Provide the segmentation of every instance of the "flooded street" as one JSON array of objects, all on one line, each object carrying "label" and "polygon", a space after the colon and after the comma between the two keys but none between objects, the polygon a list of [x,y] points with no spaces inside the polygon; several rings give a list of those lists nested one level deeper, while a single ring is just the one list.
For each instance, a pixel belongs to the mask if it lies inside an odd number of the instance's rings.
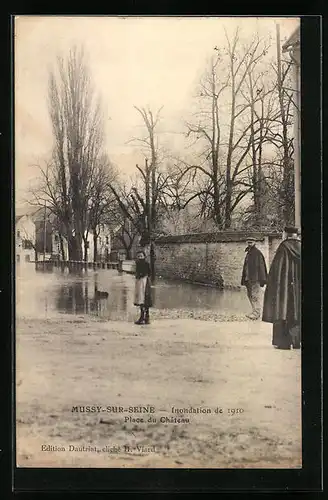
[{"label": "flooded street", "polygon": [[[63,271],[57,268],[50,271],[36,271],[33,263],[22,267],[16,266],[16,310],[19,315],[37,318],[45,318],[56,312],[71,314],[86,314],[111,319],[132,321],[136,314],[136,308],[133,304],[134,282],[134,276],[129,274],[120,274],[115,270],[109,270],[103,269],[82,271],[78,273],[69,273],[67,269]],[[221,290],[210,287],[178,282],[170,282],[158,278],[153,288],[154,308],[159,309],[208,310],[228,314],[244,314],[249,312],[249,306],[245,290]]]},{"label": "flooded street", "polygon": [[[217,468],[301,468],[301,351],[276,351],[271,344],[272,327],[266,323],[232,318],[250,309],[245,291],[226,291],[183,283],[172,283],[159,279],[154,286],[155,307],[151,313],[152,322],[149,326],[135,325],[136,308],[133,304],[134,276],[112,270],[88,270],[78,275],[60,271],[36,272],[33,264],[16,269],[16,402],[17,462],[20,467],[62,467]],[[136,419],[141,415],[132,413],[132,418],[111,411],[112,407],[131,408],[148,406],[155,408],[153,421]],[[75,412],[74,407],[100,407],[101,413]],[[171,408],[182,408],[184,421],[176,420]],[[208,408],[210,413],[188,413],[191,408]],[[108,297],[100,298],[101,292],[108,292]],[[111,454],[112,447],[119,451]]]}]

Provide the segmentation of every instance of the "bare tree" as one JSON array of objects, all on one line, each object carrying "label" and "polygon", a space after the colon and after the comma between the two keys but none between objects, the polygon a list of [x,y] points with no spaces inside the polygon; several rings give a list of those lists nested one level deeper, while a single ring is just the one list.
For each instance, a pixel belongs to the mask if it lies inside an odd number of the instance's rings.
[{"label": "bare tree", "polygon": [[[248,76],[254,72],[257,65],[267,53],[268,48],[268,44],[256,35],[250,43],[245,46],[241,52],[238,50],[239,38],[239,32],[237,28],[232,43],[226,35],[228,48],[229,70],[231,81],[230,90],[231,94],[230,109],[230,118],[228,146],[226,156],[226,185],[225,208],[225,228],[231,227],[231,214],[238,204],[251,190],[246,186],[246,189],[240,189],[241,179],[241,174],[249,169],[245,161],[249,151],[254,143],[254,138],[258,131],[262,133],[263,129],[263,125],[258,118],[254,119],[254,114],[250,122],[249,115],[251,110],[255,105],[257,101],[263,101],[265,94],[263,91],[259,91],[256,96],[253,95],[250,102],[244,101],[238,105],[238,97],[243,95],[243,90]],[[247,115],[246,123],[241,133],[236,137],[236,126],[238,118],[243,118],[245,111]],[[233,194],[237,187],[238,191],[233,200]],[[262,138],[260,137],[260,145],[262,145]],[[271,89],[266,92],[270,93]]]},{"label": "bare tree", "polygon": [[127,204],[123,202],[114,186],[112,186],[112,190],[121,209],[131,223],[135,225],[137,220],[137,225],[141,235],[141,239],[140,244],[150,246],[150,262],[153,280],[155,276],[155,259],[154,240],[158,227],[161,206],[163,206],[163,196],[164,190],[169,181],[170,175],[162,168],[162,152],[159,145],[157,129],[160,119],[161,108],[155,113],[150,109],[140,108],[135,106],[135,108],[142,118],[146,131],[145,137],[139,138],[132,138],[129,142],[139,143],[145,155],[145,161],[144,165],[136,165],[136,169],[138,174],[139,182],[132,187],[129,197],[132,203],[129,211]]},{"label": "bare tree", "polygon": [[261,71],[257,73],[250,68],[247,75],[245,92],[243,92],[244,99],[249,105],[250,141],[250,149],[246,157],[246,165],[248,164],[250,168],[245,170],[244,180],[239,179],[240,184],[250,188],[253,198],[253,205],[247,210],[253,215],[251,216],[253,225],[259,228],[266,224],[266,217],[264,204],[265,194],[268,187],[265,177],[267,161],[265,156],[266,148],[271,132],[271,124],[276,112],[274,104],[276,83],[271,81],[267,81],[268,71]]},{"label": "bare tree", "polygon": [[49,79],[49,109],[54,139],[54,144],[52,160],[42,172],[42,184],[39,190],[39,195],[48,200],[48,206],[56,216],[64,229],[64,235],[68,243],[69,260],[82,260],[82,241],[85,237],[88,220],[88,216],[90,184],[97,169],[97,163],[101,150],[103,138],[102,133],[102,124],[99,99],[96,99],[83,49],[78,50],[75,46],[69,53],[67,58],[58,57],[56,69],[50,72]]},{"label": "bare tree", "polygon": [[197,193],[199,199],[201,203],[201,211],[203,215],[210,215],[220,228],[224,226],[224,199],[222,195],[225,188],[225,180],[220,156],[221,140],[221,126],[219,104],[219,99],[229,85],[230,81],[230,75],[226,73],[221,74],[221,78],[219,81],[218,70],[221,59],[221,55],[219,52],[211,61],[209,70],[201,82],[198,95],[200,102],[199,109],[195,115],[195,123],[186,122],[187,130],[186,136],[195,138],[195,143],[201,142],[203,146],[201,153],[199,155],[199,161],[195,164],[186,166],[185,174],[193,170],[194,174],[193,180],[195,180],[196,174],[201,174],[202,180],[199,184],[200,189]]},{"label": "bare tree", "polygon": [[112,208],[116,201],[110,186],[117,178],[117,171],[109,161],[106,155],[102,155],[97,162],[90,181],[87,196],[88,194],[88,216],[85,231],[83,236],[84,244],[84,260],[87,260],[88,242],[88,237],[90,233],[92,233],[93,239],[93,248],[94,250],[93,261],[96,262],[98,258],[98,238],[102,227],[108,224],[109,216],[112,212]]},{"label": "bare tree", "polygon": [[160,170],[161,156],[160,148],[158,142],[157,129],[160,119],[161,108],[155,113],[150,109],[140,108],[135,105],[135,108],[142,118],[146,131],[146,136],[143,138],[135,138],[131,141],[142,143],[146,158],[144,166],[137,165],[136,167],[141,176],[142,182],[142,187],[139,191],[135,186],[133,190],[136,198],[143,207],[146,218],[146,230],[149,236],[156,231],[157,215],[157,206],[160,200],[162,190],[166,184],[168,178],[163,176]]},{"label": "bare tree", "polygon": [[[275,148],[276,152],[276,156],[270,164],[271,170],[270,174],[273,182],[279,179],[280,185],[276,186],[276,193],[279,197],[279,204],[282,211],[281,215],[282,223],[292,223],[294,219],[294,154],[293,139],[291,131],[292,119],[293,90],[291,87],[291,61],[281,61],[281,49],[279,28],[277,26],[277,62],[271,65],[274,72],[276,84],[277,109],[270,121],[270,132],[267,139]],[[276,172],[271,168],[275,166],[278,168]]]},{"label": "bare tree", "polygon": [[[293,91],[290,87],[290,62],[281,60],[281,50],[279,36],[277,36],[277,61],[267,64],[267,70],[258,74],[249,71],[248,78],[248,87],[244,96],[250,105],[251,141],[251,149],[248,156],[251,168],[248,172],[248,180],[244,183],[252,188],[253,199],[254,203],[246,209],[246,224],[256,228],[268,226],[281,228],[285,224],[293,221],[294,203],[293,152],[293,141],[290,131],[293,119],[291,109]],[[255,133],[254,121],[258,123],[257,133]],[[260,99],[257,106],[255,102],[259,95]]]},{"label": "bare tree", "polygon": [[[187,165],[185,172],[192,170],[203,178],[200,185],[199,198],[201,202],[201,209],[203,213],[212,217],[220,229],[230,228],[232,213],[245,196],[251,193],[251,187],[244,182],[246,172],[251,166],[247,161],[247,156],[252,146],[252,140],[259,130],[259,119],[254,117],[251,124],[249,119],[251,103],[244,99],[244,93],[248,75],[254,72],[256,67],[267,53],[268,45],[256,35],[249,44],[242,45],[238,28],[231,40],[226,33],[226,48],[221,50],[215,47],[217,54],[211,61],[209,70],[200,84],[199,98],[201,103],[200,108],[196,115],[197,122],[187,123],[187,136],[193,136],[196,142],[200,142],[203,147],[197,163]],[[253,104],[264,98],[265,93],[254,97]]]},{"label": "bare tree", "polygon": [[146,229],[146,219],[144,211],[144,206],[139,202],[134,193],[123,184],[121,186],[118,182],[109,184],[115,199],[116,203],[111,205],[111,210],[107,213],[108,219],[108,225],[111,225],[114,235],[121,243],[126,251],[128,260],[129,258],[130,260],[132,247],[138,236],[142,235]]}]

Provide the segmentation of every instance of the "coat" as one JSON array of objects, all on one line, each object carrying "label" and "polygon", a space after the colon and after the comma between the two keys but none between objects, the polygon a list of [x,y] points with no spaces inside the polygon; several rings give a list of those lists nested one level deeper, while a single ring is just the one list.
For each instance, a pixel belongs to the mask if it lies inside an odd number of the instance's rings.
[{"label": "coat", "polygon": [[284,241],[280,244],[274,257],[270,268],[267,285],[264,296],[262,321],[273,323],[279,321],[287,321],[291,324],[300,324],[300,306],[301,283],[300,279],[301,267],[301,244],[299,240],[290,238]]},{"label": "coat", "polygon": [[136,263],[135,284],[134,305],[138,306],[151,307],[153,306],[152,296],[151,292],[150,267],[149,263],[145,260],[137,260]]},{"label": "coat", "polygon": [[247,281],[251,281],[260,283],[261,287],[265,285],[267,281],[267,269],[264,257],[262,253],[259,249],[254,246],[252,246],[248,251],[244,262],[241,281],[241,285],[245,286]]}]

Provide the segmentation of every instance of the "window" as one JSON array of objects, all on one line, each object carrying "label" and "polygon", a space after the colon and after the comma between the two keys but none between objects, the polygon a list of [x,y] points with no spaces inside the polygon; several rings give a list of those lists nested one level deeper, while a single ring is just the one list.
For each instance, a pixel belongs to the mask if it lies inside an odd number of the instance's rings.
[{"label": "window", "polygon": [[30,255],[28,254],[29,255],[25,255],[25,260],[26,262],[30,262]]},{"label": "window", "polygon": [[21,231],[17,230],[17,238],[20,238],[20,232]]},{"label": "window", "polygon": [[109,242],[109,238],[110,237],[106,236],[106,243],[108,246]]}]

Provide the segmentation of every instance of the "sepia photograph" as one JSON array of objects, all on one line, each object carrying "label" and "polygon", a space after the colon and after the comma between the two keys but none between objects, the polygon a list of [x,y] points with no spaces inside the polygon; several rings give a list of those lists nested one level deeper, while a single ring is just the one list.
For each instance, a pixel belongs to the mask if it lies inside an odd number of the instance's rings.
[{"label": "sepia photograph", "polygon": [[17,467],[50,468],[302,469],[301,198],[301,32],[299,17],[18,16],[14,17],[14,164],[15,186],[14,228],[15,318],[15,462]]}]

